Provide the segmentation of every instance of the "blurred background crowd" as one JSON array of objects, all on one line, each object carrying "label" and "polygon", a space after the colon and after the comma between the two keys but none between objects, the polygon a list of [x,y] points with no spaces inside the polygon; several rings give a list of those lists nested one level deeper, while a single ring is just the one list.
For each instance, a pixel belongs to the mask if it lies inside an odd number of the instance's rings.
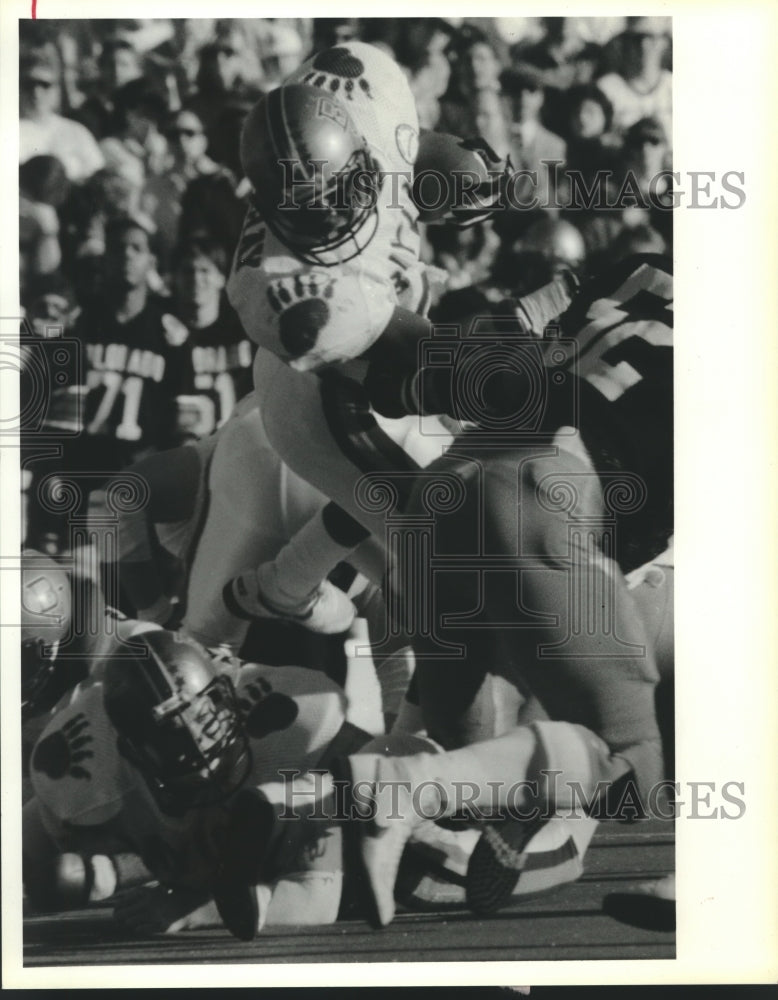
[{"label": "blurred background crowd", "polygon": [[[671,192],[661,173],[670,167],[672,59],[669,19],[656,17],[505,19],[264,19],[54,20],[22,22],[20,42],[20,288],[28,328],[43,339],[64,332],[82,345],[78,385],[69,383],[47,412],[48,434],[64,433],[59,468],[116,471],[149,452],[210,434],[251,386],[252,349],[224,297],[225,282],[246,206],[248,187],[239,162],[241,126],[253,103],[316,51],[356,38],[386,49],[404,69],[418,104],[421,127],[466,136],[480,135],[516,168],[537,172],[538,208],[507,211],[470,229],[430,225],[424,235],[424,258],[448,273],[448,289],[434,306],[430,318],[448,318],[462,306],[455,301],[469,287],[496,299],[531,292],[563,265],[584,276],[634,252],[670,252],[672,235]],[[53,517],[27,502],[26,543],[55,555],[65,544]],[[589,191],[596,177],[606,177],[607,205],[582,203],[571,180],[574,174]],[[48,467],[45,459],[31,455],[23,477],[28,499]]]}]

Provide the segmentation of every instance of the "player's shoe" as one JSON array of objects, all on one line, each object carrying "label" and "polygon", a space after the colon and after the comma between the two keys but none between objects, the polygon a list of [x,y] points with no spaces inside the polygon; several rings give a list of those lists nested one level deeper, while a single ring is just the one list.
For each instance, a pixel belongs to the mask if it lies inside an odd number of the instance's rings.
[{"label": "player's shoe", "polygon": [[225,926],[233,936],[242,941],[251,941],[256,937],[259,923],[259,911],[256,887],[239,884],[220,886],[214,893],[214,899],[220,917]]},{"label": "player's shoe", "polygon": [[485,825],[481,837],[475,847],[469,861],[465,884],[467,904],[472,911],[480,915],[487,915],[495,912],[510,903],[520,878],[527,867],[531,857],[526,849],[530,841],[543,825],[543,820],[521,820],[508,818],[497,822]]},{"label": "player's shoe", "polygon": [[[398,901],[411,910],[429,910],[467,905],[466,887],[469,862],[485,828],[482,824],[460,830],[445,829],[437,824],[425,824],[414,833],[402,862],[395,894]],[[554,821],[539,828],[527,841],[524,848],[526,854],[508,902],[512,905],[537,897],[576,881],[583,874],[583,859],[575,839],[562,822]]]},{"label": "player's shoe", "polygon": [[213,891],[214,900],[223,923],[233,936],[244,941],[252,941],[265,921],[267,900],[260,884],[267,852],[275,824],[274,810],[268,801],[254,789],[243,788],[232,800],[227,810],[228,824],[215,832],[219,863]]},{"label": "player's shoe", "polygon": [[676,882],[674,873],[654,881],[640,884],[633,889],[609,894],[603,901],[603,911],[618,920],[645,929],[665,931],[674,931],[676,926]]},{"label": "player's shoe", "polygon": [[251,570],[243,573],[229,581],[223,589],[223,600],[230,613],[245,620],[270,619],[280,619],[296,622],[310,631],[322,634],[339,634],[349,629],[356,615],[356,610],[351,600],[344,592],[327,580],[322,581],[312,596],[302,603],[284,603],[268,596],[261,586],[256,571]]}]

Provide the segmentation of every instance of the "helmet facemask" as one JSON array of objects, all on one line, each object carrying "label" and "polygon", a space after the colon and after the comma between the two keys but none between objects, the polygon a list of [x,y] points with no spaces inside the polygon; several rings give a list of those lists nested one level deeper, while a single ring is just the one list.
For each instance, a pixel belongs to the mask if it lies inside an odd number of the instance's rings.
[{"label": "helmet facemask", "polygon": [[145,774],[170,803],[192,808],[218,803],[232,795],[245,781],[251,766],[251,755],[247,737],[243,728],[233,685],[227,677],[216,677],[200,694],[188,700],[175,695],[154,709],[157,737],[145,750]]},{"label": "helmet facemask", "polygon": [[[355,151],[343,168],[325,177],[325,171],[315,169],[313,178],[287,186],[279,204],[269,205],[265,199],[257,206],[268,226],[281,242],[305,262],[326,266],[335,266],[359,255],[371,241],[378,227],[377,198],[380,185],[379,170],[368,150],[363,148]],[[334,260],[330,255],[344,247],[351,240],[352,248],[346,255],[339,253]]]},{"label": "helmet facemask", "polygon": [[[145,690],[137,711],[119,693],[109,712],[119,732],[121,751],[142,774],[150,790],[163,810],[174,813],[222,802],[240,788],[250,772],[252,762],[250,747],[232,682],[226,675],[217,674],[198,690],[180,668],[164,661],[147,642],[152,662],[136,661]],[[120,661],[112,666],[120,670]]]}]

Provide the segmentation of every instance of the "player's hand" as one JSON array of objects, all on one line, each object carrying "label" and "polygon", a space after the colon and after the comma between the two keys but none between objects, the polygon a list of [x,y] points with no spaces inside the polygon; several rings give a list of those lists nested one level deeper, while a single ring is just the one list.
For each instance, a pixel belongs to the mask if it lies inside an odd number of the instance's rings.
[{"label": "player's hand", "polygon": [[128,892],[116,901],[114,908],[114,919],[135,933],[143,935],[162,934],[171,934],[194,928],[221,926],[221,920],[214,902],[207,899],[202,891],[177,889],[173,890],[157,885],[137,888]]}]

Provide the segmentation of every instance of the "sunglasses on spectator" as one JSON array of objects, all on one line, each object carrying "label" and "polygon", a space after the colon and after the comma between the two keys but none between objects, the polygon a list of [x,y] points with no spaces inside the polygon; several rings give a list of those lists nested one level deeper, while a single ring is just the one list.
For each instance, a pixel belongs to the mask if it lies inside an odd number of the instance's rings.
[{"label": "sunglasses on spectator", "polygon": [[221,54],[227,57],[233,57],[239,54],[237,50],[231,47],[227,46],[217,46],[216,49],[217,54]]},{"label": "sunglasses on spectator", "polygon": [[32,89],[41,88],[46,90],[51,89],[55,84],[51,81],[44,80],[37,78],[27,78],[22,81],[25,87]]},{"label": "sunglasses on spectator", "polygon": [[202,130],[198,130],[189,128],[174,128],[170,130],[169,135],[173,137],[179,137],[192,138],[202,134]]}]

